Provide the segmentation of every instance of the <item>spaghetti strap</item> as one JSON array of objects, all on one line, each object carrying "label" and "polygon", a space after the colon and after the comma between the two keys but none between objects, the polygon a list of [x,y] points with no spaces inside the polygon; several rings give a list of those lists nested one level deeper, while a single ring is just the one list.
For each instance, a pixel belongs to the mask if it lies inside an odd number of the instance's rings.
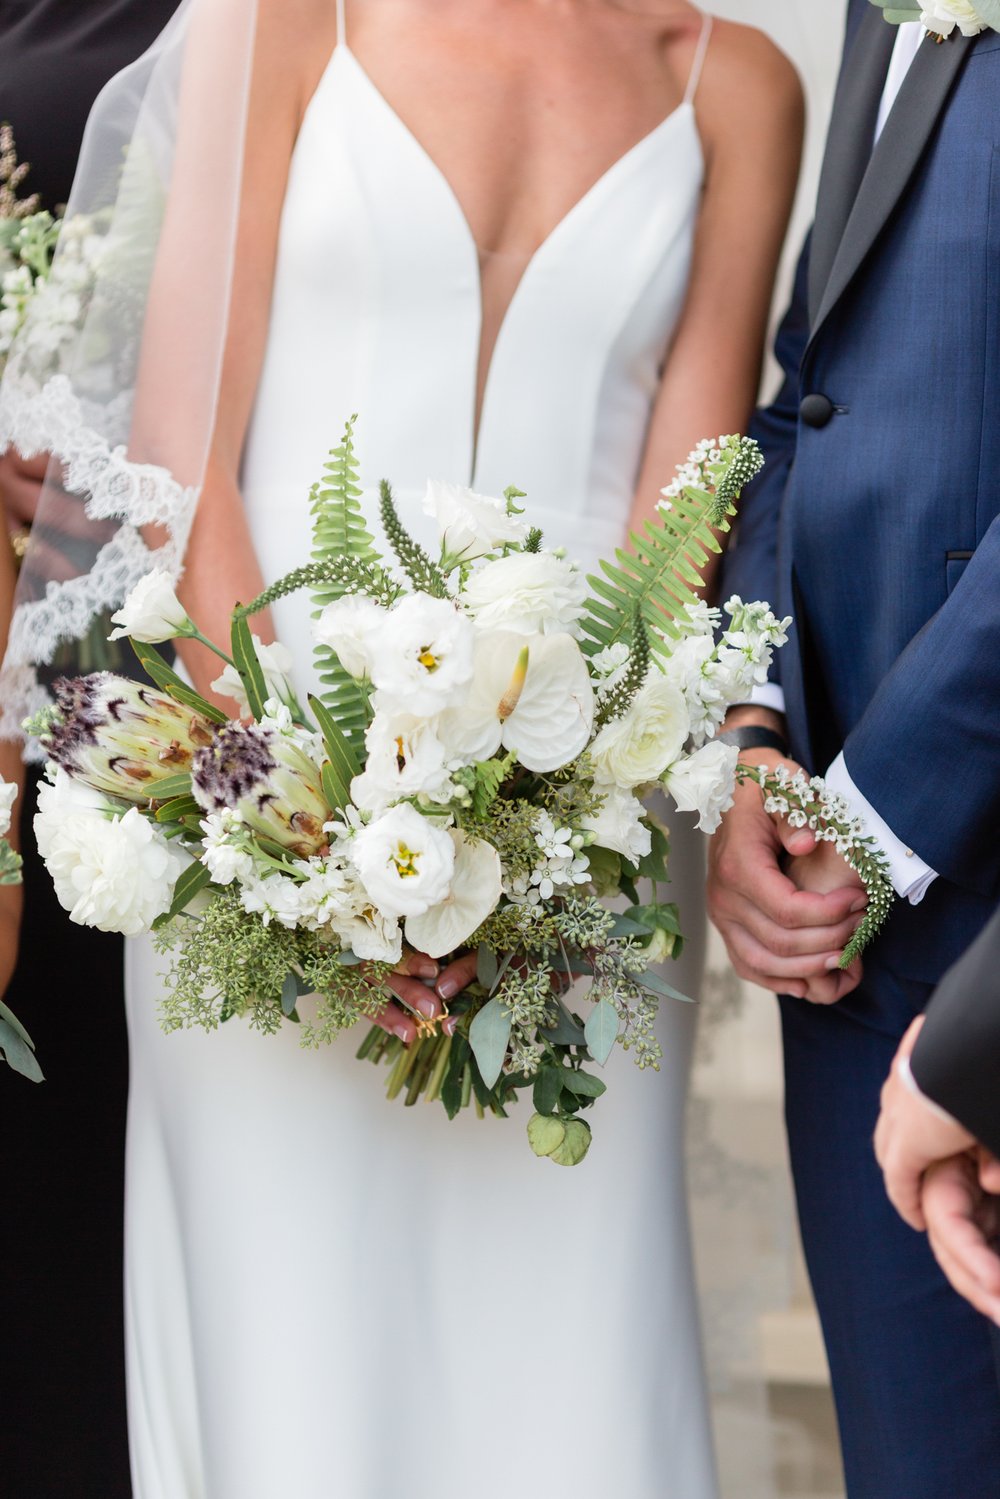
[{"label": "spaghetti strap", "polygon": [[346,33],[345,0],[336,0],[336,11],[337,33],[336,38],[338,45],[346,45]]},{"label": "spaghetti strap", "polygon": [[705,14],[683,102],[687,104],[693,103],[700,81],[713,27],[713,17]]}]

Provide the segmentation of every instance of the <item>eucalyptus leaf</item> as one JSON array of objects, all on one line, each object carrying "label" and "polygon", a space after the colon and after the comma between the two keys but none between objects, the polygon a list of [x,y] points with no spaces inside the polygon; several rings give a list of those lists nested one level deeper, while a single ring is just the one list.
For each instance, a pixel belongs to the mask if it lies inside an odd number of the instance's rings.
[{"label": "eucalyptus leaf", "polygon": [[10,1009],[0,1001],[0,1049],[10,1067],[32,1081],[37,1082],[43,1081],[44,1077],[34,1053],[33,1045],[27,1032]]},{"label": "eucalyptus leaf", "polygon": [[477,1013],[470,1027],[469,1040],[483,1081],[490,1090],[499,1078],[505,1058],[511,1030],[511,1015],[498,998],[493,998]]},{"label": "eucalyptus leaf", "polygon": [[639,937],[649,937],[651,933],[651,928],[627,916],[617,915],[614,919],[614,924],[611,929],[610,934],[612,938]]},{"label": "eucalyptus leaf", "polygon": [[284,980],[281,995],[281,1008],[286,1017],[290,1016],[295,1009],[300,990],[297,976],[293,971],[289,971]]},{"label": "eucalyptus leaf", "polygon": [[562,1001],[556,1001],[557,1017],[556,1025],[547,1028],[539,1027],[540,1034],[552,1044],[567,1046],[584,1046],[586,1042],[584,1027],[572,1016]]},{"label": "eucalyptus leaf", "polygon": [[587,1046],[594,1060],[602,1066],[606,1063],[614,1047],[618,1034],[620,1022],[619,1015],[613,1004],[608,999],[602,999],[593,1009],[587,1020],[584,1031]]},{"label": "eucalyptus leaf", "polygon": [[564,1074],[571,1069],[549,1066],[540,1069],[534,1081],[533,1096],[534,1107],[538,1114],[548,1117],[554,1113],[563,1089]]},{"label": "eucalyptus leaf", "polygon": [[484,943],[480,943],[477,953],[477,980],[488,993],[492,993],[498,977],[498,963],[495,953]]},{"label": "eucalyptus leaf", "polygon": [[601,1080],[583,1071],[567,1067],[563,1081],[564,1087],[578,1097],[593,1099],[600,1098],[606,1091],[607,1085]]},{"label": "eucalyptus leaf", "polygon": [[685,1003],[695,1003],[695,1001],[671,986],[653,970],[651,969],[635,975],[636,982],[655,993]]}]

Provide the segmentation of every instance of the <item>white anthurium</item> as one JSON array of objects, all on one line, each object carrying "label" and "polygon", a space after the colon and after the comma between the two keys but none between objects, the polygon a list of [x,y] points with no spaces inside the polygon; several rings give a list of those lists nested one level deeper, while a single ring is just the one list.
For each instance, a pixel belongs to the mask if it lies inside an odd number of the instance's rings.
[{"label": "white anthurium", "polygon": [[391,713],[430,717],[462,701],[472,679],[475,632],[471,622],[452,601],[419,593],[406,596],[385,615],[373,637],[371,648],[371,679],[379,694],[377,706]]},{"label": "white anthurium", "polygon": [[121,608],[111,616],[112,622],[120,627],[110,634],[111,641],[129,636],[141,643],[156,644],[192,633],[193,627],[186,611],[177,598],[171,577],[163,568],[156,568],[146,575],[132,589]]},{"label": "white anthurium", "polygon": [[469,762],[491,758],[501,747],[513,752],[525,768],[543,774],[570,763],[587,747],[593,727],[594,695],[586,662],[575,639],[565,634],[524,636],[504,631],[477,635],[474,682],[462,706],[443,715],[437,732],[449,751]]},{"label": "white anthurium", "polygon": [[315,641],[335,651],[343,669],[355,679],[362,680],[371,677],[373,643],[388,611],[365,595],[347,595],[327,605],[310,627]]},{"label": "white anthurium", "polygon": [[666,768],[678,758],[689,736],[690,720],[683,692],[655,667],[624,715],[605,724],[595,738],[590,750],[596,781],[600,784],[613,784],[630,791],[637,787],[657,780]]},{"label": "white anthurium", "polygon": [[352,781],[351,794],[354,804],[364,811],[379,814],[395,802],[422,793],[434,800],[447,799],[450,787],[445,750],[435,731],[435,722],[412,716],[377,712],[366,734],[367,757],[364,771]]},{"label": "white anthurium", "polygon": [[498,851],[486,841],[470,838],[457,829],[452,834],[455,847],[455,864],[451,890],[447,898],[420,915],[407,918],[405,927],[407,940],[413,948],[433,958],[440,958],[458,950],[495,910],[502,894],[502,867]]},{"label": "white anthurium", "polygon": [[509,515],[505,500],[479,494],[464,486],[429,480],[423,503],[423,513],[436,519],[441,536],[442,556],[454,562],[468,562],[487,555],[502,545],[520,544],[527,536],[528,528],[518,517]]},{"label": "white anthurium", "polygon": [[[279,641],[265,646],[257,635],[252,635],[252,642],[266,682],[268,697],[283,701],[288,698],[291,690],[290,682],[294,664],[291,653]],[[227,665],[220,676],[211,684],[213,690],[235,702],[242,716],[248,716],[250,709],[243,682],[234,665]]]},{"label": "white anthurium", "polygon": [[578,620],[584,614],[588,588],[586,580],[573,563],[551,552],[518,552],[489,562],[472,572],[462,592],[462,603],[481,628],[507,630],[526,635],[538,633],[578,633]]},{"label": "white anthurium", "polygon": [[350,843],[351,857],[367,895],[373,905],[386,917],[409,917],[419,915],[445,899],[450,891],[455,862],[455,847],[449,830],[433,820],[423,816],[410,804],[405,803],[390,809],[358,832]]},{"label": "white anthurium", "polygon": [[736,782],[736,768],[739,756],[739,747],[714,740],[669,767],[662,779],[663,788],[670,794],[681,811],[699,813],[698,829],[710,834],[717,830],[723,814],[733,804]]}]

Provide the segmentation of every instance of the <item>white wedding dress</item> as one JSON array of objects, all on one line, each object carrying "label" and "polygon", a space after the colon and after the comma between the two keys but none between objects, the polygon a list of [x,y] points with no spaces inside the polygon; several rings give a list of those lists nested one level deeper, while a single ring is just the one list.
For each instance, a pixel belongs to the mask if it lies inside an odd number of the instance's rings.
[{"label": "white wedding dress", "polygon": [[[683,1162],[684,1110],[696,1010],[666,1001],[659,1022],[663,1071],[641,1074],[620,1051],[612,1059],[588,1161],[571,1171],[533,1157],[526,1142],[527,1101],[507,1121],[385,1101],[385,1072],[353,1059],[360,1033],[321,1051],[302,1051],[294,1027],[266,1039],[233,1022],[216,1033],[161,1034],[157,1020],[160,962],[145,939],[127,948],[132,1073],[127,1176],[127,1296],[130,1423],[136,1499],[633,1499],[713,1499],[716,1492],[689,1245]],[[352,411],[367,494],[389,476],[405,519],[426,537],[419,501],[428,475],[498,493],[511,482],[529,493],[530,518],[588,568],[622,541],[661,366],[685,295],[704,167],[692,103],[703,47],[684,103],[604,174],[530,260],[500,330],[474,434],[481,309],[477,247],[449,185],[344,44],[342,31],[296,143],[284,209],[269,342],[243,474],[248,518],[266,576],[273,579],[308,557],[310,488]],[[700,978],[701,851],[691,834],[676,838],[674,886],[694,941],[669,978],[690,994]],[[277,632],[302,663],[311,660],[307,598],[276,606]]]}]

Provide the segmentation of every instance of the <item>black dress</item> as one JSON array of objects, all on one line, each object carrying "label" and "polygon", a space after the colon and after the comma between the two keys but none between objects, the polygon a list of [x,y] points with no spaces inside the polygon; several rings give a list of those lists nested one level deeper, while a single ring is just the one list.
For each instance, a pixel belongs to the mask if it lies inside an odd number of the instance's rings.
[{"label": "black dress", "polygon": [[[7,1069],[0,1069],[0,1149],[4,1166],[0,1213],[0,1491],[12,1499],[124,1499],[130,1495],[125,1418],[122,1298],[122,1209],[127,1070],[121,939],[73,926],[59,908],[30,836],[37,778],[32,776],[24,798],[25,914],[19,962],[7,999],[32,1034],[47,1081],[37,1087]],[[0,0],[0,119],[13,125],[19,157],[33,168],[23,190],[40,193],[43,207],[54,208],[68,199],[83,130],[92,102],[108,78],[144,52],[176,9],[177,0]]]}]

